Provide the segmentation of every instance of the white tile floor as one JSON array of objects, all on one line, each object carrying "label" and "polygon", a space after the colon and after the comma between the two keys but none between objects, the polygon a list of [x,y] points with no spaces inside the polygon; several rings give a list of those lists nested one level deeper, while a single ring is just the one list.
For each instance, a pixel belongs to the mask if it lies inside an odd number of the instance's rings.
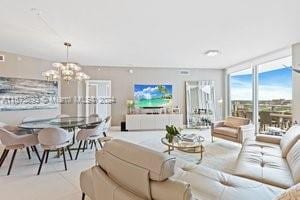
[{"label": "white tile floor", "polygon": [[[0,199],[7,200],[57,200],[61,199],[68,200],[77,200],[81,199],[81,193],[79,183],[79,176],[81,171],[94,165],[95,161],[94,158],[95,150],[88,149],[85,153],[80,152],[78,160],[70,161],[68,154],[66,154],[68,167],[68,171],[64,171],[64,166],[62,158],[55,158],[56,154],[54,152],[49,155],[49,159],[47,164],[44,164],[40,175],[36,176],[39,165],[38,160],[33,152],[31,153],[32,159],[29,160],[25,149],[24,149],[17,153],[10,177],[6,175],[12,152],[9,155],[0,170]],[[227,143],[223,141],[217,142],[213,144],[213,148],[209,147],[210,140],[208,132],[202,132],[196,131],[205,136],[208,144],[205,155],[207,159],[203,159],[203,164],[215,166],[221,166],[219,162],[228,162],[237,156],[240,146],[232,143]],[[125,132],[113,130],[109,134],[115,138],[120,138],[154,148],[159,151],[162,151],[166,148],[160,144],[160,138],[165,134],[164,131]],[[175,155],[186,157],[198,156],[196,155],[186,154],[178,152],[174,152]],[[220,154],[220,158],[208,159],[210,153],[215,154]],[[4,148],[0,145],[0,154]],[[75,152],[73,151],[73,157],[75,157]],[[187,132],[192,132],[189,130],[184,130]]]}]

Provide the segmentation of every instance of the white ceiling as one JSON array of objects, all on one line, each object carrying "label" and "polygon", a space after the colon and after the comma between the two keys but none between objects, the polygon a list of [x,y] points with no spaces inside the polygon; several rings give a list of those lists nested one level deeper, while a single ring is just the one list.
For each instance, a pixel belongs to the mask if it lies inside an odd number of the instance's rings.
[{"label": "white ceiling", "polygon": [[[71,50],[71,60],[83,65],[110,66],[161,67],[170,67],[223,68],[240,62],[292,44],[300,41],[300,0],[294,0],[145,0],[0,0],[0,49],[2,50],[55,61],[61,61],[65,59],[65,51],[63,45],[64,40],[72,41],[73,46]],[[202,54],[209,49],[221,50],[222,54],[216,57],[207,57]],[[52,28],[51,29],[38,17],[29,10],[34,7],[42,10],[41,15]]]}]

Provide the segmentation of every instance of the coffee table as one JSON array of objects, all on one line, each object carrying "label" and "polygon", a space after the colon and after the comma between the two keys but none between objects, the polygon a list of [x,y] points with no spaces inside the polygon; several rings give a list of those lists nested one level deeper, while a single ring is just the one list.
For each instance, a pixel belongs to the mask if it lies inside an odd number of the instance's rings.
[{"label": "coffee table", "polygon": [[172,150],[177,149],[184,152],[191,153],[200,153],[200,158],[197,163],[199,165],[203,157],[204,147],[203,148],[203,143],[205,140],[205,138],[201,136],[197,136],[195,140],[191,142],[189,141],[185,141],[179,138],[175,138],[173,142],[171,143],[169,143],[167,138],[164,137],[162,138],[161,139],[162,144],[166,145],[168,148],[164,153],[168,152],[169,156]]}]

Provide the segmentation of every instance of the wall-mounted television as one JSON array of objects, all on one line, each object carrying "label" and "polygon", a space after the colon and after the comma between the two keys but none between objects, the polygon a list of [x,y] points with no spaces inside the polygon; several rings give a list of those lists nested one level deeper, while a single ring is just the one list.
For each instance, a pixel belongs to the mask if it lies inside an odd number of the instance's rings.
[{"label": "wall-mounted television", "polygon": [[172,103],[172,97],[173,99],[172,92],[172,85],[149,85],[135,84],[134,87],[134,97],[135,107],[140,108],[158,108],[170,106]]}]

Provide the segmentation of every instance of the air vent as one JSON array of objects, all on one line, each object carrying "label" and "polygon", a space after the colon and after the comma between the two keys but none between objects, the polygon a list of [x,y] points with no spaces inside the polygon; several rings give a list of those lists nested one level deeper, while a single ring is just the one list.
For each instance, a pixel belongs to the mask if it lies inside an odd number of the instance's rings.
[{"label": "air vent", "polygon": [[178,73],[180,75],[190,75],[190,70],[179,70]]},{"label": "air vent", "polygon": [[4,55],[0,55],[0,62],[4,62],[5,60],[5,56]]}]

